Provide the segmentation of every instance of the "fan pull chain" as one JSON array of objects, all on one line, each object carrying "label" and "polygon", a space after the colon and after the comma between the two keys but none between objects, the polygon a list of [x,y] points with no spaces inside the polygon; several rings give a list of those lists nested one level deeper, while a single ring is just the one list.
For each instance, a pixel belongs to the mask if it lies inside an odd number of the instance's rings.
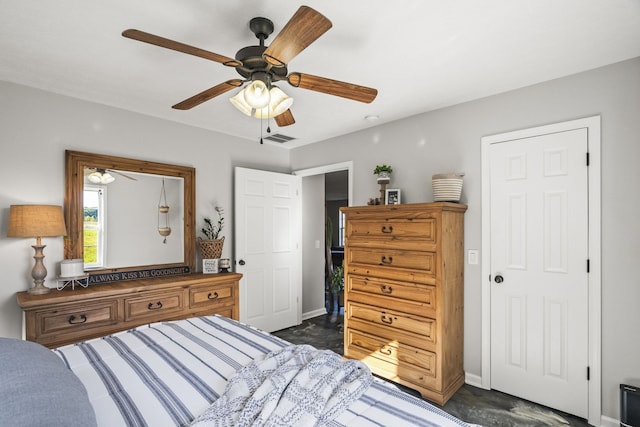
[{"label": "fan pull chain", "polygon": [[263,142],[262,132],[263,128],[263,119],[261,116],[260,123],[260,143],[262,146]]}]

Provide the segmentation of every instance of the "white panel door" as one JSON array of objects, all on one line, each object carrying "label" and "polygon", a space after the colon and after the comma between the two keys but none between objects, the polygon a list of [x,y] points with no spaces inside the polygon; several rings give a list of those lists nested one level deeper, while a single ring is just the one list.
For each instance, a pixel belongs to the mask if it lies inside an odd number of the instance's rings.
[{"label": "white panel door", "polygon": [[588,214],[587,129],[571,130],[492,144],[490,148],[491,222],[491,269],[493,282],[491,286],[491,388],[586,418],[588,414],[588,383],[587,378],[588,356]]},{"label": "white panel door", "polygon": [[301,270],[302,260],[300,244],[301,236],[301,178],[296,176],[237,167],[235,171],[235,198],[234,209],[235,253],[236,271],[244,275],[240,282],[240,320],[263,330],[271,332],[301,323],[301,308],[299,301],[302,289],[302,277]]}]

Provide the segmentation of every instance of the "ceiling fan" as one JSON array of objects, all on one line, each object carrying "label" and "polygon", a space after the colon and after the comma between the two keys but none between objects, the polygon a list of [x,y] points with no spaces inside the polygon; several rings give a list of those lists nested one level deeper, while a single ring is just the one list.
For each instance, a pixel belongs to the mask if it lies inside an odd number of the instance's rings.
[{"label": "ceiling fan", "polygon": [[[274,30],[273,22],[263,17],[257,17],[250,20],[250,28],[261,43],[257,46],[248,46],[239,50],[233,58],[215,53],[135,29],[127,29],[121,34],[125,37],[210,60],[236,69],[243,79],[231,79],[203,91],[173,106],[174,109],[188,110],[220,95],[249,83],[245,90],[258,95],[269,93],[274,97],[272,89],[281,92],[273,83],[285,81],[294,87],[311,90],[366,103],[372,102],[378,94],[376,89],[298,72],[289,72],[287,66],[293,58],[331,28],[332,24],[326,17],[308,6],[301,6],[268,47],[263,43]],[[244,105],[245,111],[235,103],[232,97],[232,103],[247,114],[259,118],[274,117],[277,124],[282,127],[293,124],[295,120],[289,108],[293,100],[283,102],[276,108],[264,110],[261,104]]]},{"label": "ceiling fan", "polygon": [[118,175],[131,180],[137,181],[137,179],[133,177],[119,171],[110,169],[101,168],[85,167],[84,170],[84,175],[87,177],[88,181],[94,184],[109,184],[115,180],[114,174]]}]

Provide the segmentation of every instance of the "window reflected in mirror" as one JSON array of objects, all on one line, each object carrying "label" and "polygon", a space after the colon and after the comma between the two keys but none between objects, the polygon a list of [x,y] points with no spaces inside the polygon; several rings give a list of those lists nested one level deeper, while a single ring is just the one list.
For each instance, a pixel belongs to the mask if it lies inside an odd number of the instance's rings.
[{"label": "window reflected in mirror", "polygon": [[86,269],[101,268],[104,266],[105,219],[105,207],[106,193],[107,189],[85,184],[83,195],[83,209],[84,213],[83,232],[84,239],[83,241],[84,263]]}]

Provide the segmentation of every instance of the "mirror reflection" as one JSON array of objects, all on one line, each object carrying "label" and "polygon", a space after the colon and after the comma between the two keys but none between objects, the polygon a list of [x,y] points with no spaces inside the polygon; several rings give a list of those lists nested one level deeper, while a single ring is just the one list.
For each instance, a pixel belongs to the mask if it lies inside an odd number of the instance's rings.
[{"label": "mirror reflection", "polygon": [[83,206],[83,250],[85,270],[108,268],[119,268],[134,265],[167,264],[183,262],[184,257],[183,253],[184,237],[184,211],[182,201],[184,197],[184,182],[183,178],[124,171],[84,167]]},{"label": "mirror reflection", "polygon": [[144,270],[156,270],[165,274],[181,274],[185,271],[195,271],[195,169],[191,167],[67,150],[65,154],[66,167],[65,220],[67,227],[67,236],[65,240],[65,259],[83,259],[85,269],[97,282],[113,280],[114,274]]}]

